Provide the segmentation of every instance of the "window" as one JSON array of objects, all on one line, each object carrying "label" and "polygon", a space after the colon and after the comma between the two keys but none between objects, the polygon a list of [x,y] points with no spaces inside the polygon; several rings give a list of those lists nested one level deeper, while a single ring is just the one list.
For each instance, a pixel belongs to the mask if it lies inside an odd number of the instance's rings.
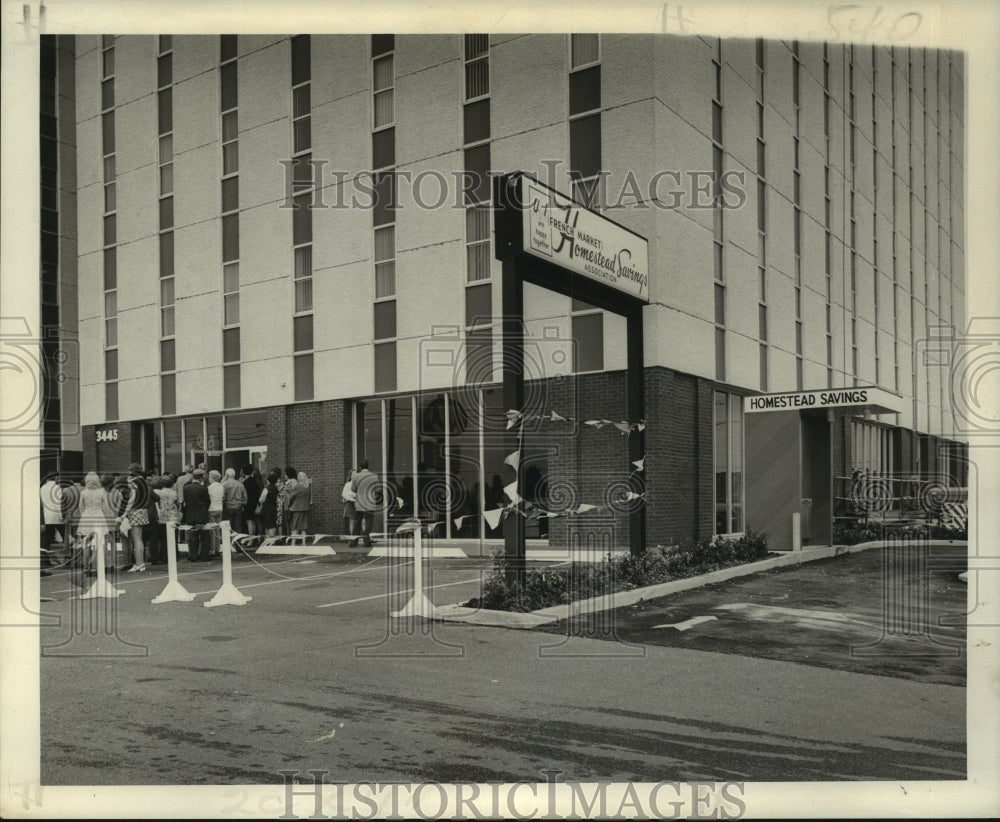
[{"label": "window", "polygon": [[240,357],[240,329],[238,328],[227,329],[223,331],[223,362],[227,363],[239,361]]},{"label": "window", "polygon": [[387,342],[374,344],[374,372],[375,376],[374,385],[375,391],[379,393],[395,391],[397,386],[396,369],[396,342]]},{"label": "window", "polygon": [[161,365],[161,371],[176,371],[175,339],[167,339],[160,342]]},{"label": "window", "polygon": [[105,393],[106,407],[105,416],[107,421],[112,421],[117,420],[119,416],[118,393],[118,382],[108,382],[105,386]]},{"label": "window", "polygon": [[572,317],[572,328],[574,360],[573,365],[574,372],[599,371],[603,369],[604,363],[603,312],[590,310],[585,313],[574,313]]},{"label": "window", "polygon": [[[373,237],[373,261],[375,280],[375,304],[373,308],[373,338],[384,341],[374,344],[374,388],[376,392],[396,391],[397,382],[396,367],[396,301],[390,298],[395,295],[395,171],[394,86],[394,35],[373,35],[371,39],[372,59],[372,152],[376,201],[372,213]],[[469,128],[482,128],[482,110],[478,109],[470,114]]]},{"label": "window", "polygon": [[105,290],[114,289],[117,287],[116,265],[116,248],[112,247],[104,250],[104,286]]},{"label": "window", "polygon": [[488,203],[491,197],[491,179],[489,175],[489,170],[491,163],[491,152],[489,142],[474,147],[465,149],[464,154],[465,171],[471,176],[471,184],[464,193],[465,204]]},{"label": "window", "polygon": [[577,69],[599,61],[599,34],[572,34],[571,39],[571,69]]},{"label": "window", "polygon": [[173,232],[165,232],[159,235],[159,245],[160,277],[172,277],[174,274],[174,265]]},{"label": "window", "polygon": [[164,415],[172,415],[176,413],[176,374],[162,374],[160,379],[161,397],[161,413]]},{"label": "window", "polygon": [[117,349],[105,350],[105,379],[110,381],[118,379],[118,353]]},{"label": "window", "polygon": [[298,35],[291,39],[292,59],[292,95],[293,155],[309,150],[311,146],[311,41],[309,35]]},{"label": "window", "polygon": [[172,54],[168,53],[159,57],[157,61],[157,86],[160,88],[170,85],[172,82]]},{"label": "window", "polygon": [[394,59],[392,53],[373,60],[373,73],[374,129],[379,129],[394,124]]},{"label": "window", "polygon": [[396,337],[396,318],[395,301],[391,300],[374,303],[374,339],[379,340],[390,339]]},{"label": "window", "polygon": [[574,199],[587,207],[596,207],[603,198],[599,189],[602,162],[601,69],[599,62],[599,35],[570,35],[569,111],[569,157]]},{"label": "window", "polygon": [[224,325],[229,326],[238,324],[240,320],[239,279],[239,262],[234,262],[223,265],[223,281]]},{"label": "window", "polygon": [[222,218],[222,232],[223,262],[235,260],[239,258],[239,214],[232,214]]},{"label": "window", "polygon": [[390,225],[385,227],[374,229],[374,250],[376,291],[376,299],[395,295],[395,253],[394,226]]},{"label": "window", "polygon": [[465,94],[466,100],[473,100],[489,94],[489,62],[488,58],[489,46],[489,36],[485,34],[465,34]]},{"label": "window", "polygon": [[[715,375],[717,380],[724,381],[726,372],[725,289],[724,217],[722,207],[721,180],[724,169],[724,155],[722,143],[724,110],[722,96],[722,61],[721,40],[715,39],[712,68],[715,79],[715,95],[711,102],[712,110],[713,145],[712,150],[714,203],[713,220],[714,266]],[[762,178],[758,177],[758,228],[762,225],[764,210],[764,184]],[[758,230],[759,263],[763,266],[764,244],[764,233]]]},{"label": "window", "polygon": [[492,317],[492,286],[488,283],[466,287],[465,293],[465,323],[467,327],[474,327],[491,323]]},{"label": "window", "polygon": [[312,245],[305,245],[294,248],[294,294],[295,312],[311,311],[313,307],[312,268]]},{"label": "window", "polygon": [[490,212],[487,206],[470,206],[466,213],[467,278],[470,283],[490,278]]},{"label": "window", "polygon": [[224,63],[237,57],[238,45],[238,35],[220,35],[220,63]]},{"label": "window", "polygon": [[224,112],[236,108],[238,97],[237,74],[237,63],[231,62],[220,67],[220,111]]},{"label": "window", "polygon": [[223,175],[230,175],[238,172],[238,116],[236,111],[230,111],[222,115],[222,140],[223,162]]},{"label": "window", "polygon": [[742,398],[736,395],[715,391],[714,400],[714,419],[713,424],[714,440],[715,514],[715,534],[742,533],[744,529],[743,514],[743,419]]},{"label": "window", "polygon": [[158,102],[158,113],[159,133],[162,134],[172,131],[172,88],[168,88],[158,92],[157,100]]}]

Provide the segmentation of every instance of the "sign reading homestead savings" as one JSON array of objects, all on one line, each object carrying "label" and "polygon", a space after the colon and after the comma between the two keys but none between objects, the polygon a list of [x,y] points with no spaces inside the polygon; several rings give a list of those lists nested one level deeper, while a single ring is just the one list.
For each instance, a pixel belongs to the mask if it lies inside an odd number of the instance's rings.
[{"label": "sign reading homestead savings", "polygon": [[523,251],[615,288],[648,303],[648,244],[646,240],[615,223],[583,207],[566,197],[526,176],[520,178],[523,227]]},{"label": "sign reading homestead savings", "polygon": [[901,397],[880,388],[869,386],[867,387],[834,389],[748,396],[744,398],[744,412],[748,413],[781,410],[797,410],[847,408],[868,410],[874,413],[898,413],[903,410]]}]

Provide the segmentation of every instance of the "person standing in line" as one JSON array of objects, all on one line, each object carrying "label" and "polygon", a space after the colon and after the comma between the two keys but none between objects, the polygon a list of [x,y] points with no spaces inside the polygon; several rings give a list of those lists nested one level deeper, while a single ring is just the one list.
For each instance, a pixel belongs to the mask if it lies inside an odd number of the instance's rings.
[{"label": "person standing in line", "polygon": [[246,501],[243,511],[243,516],[247,533],[252,536],[257,532],[256,511],[262,489],[261,485],[255,476],[252,466],[248,464],[241,469],[241,478],[245,493]]},{"label": "person standing in line", "polygon": [[[80,495],[79,506],[78,534],[81,538],[84,551],[84,565],[87,569],[87,576],[95,575],[90,570],[88,553],[94,558],[94,562],[105,562],[104,549],[109,540],[115,520],[115,513],[109,501],[107,492],[96,472],[89,472],[85,478],[84,488]],[[112,555],[111,566],[115,562]]]},{"label": "person standing in line", "polygon": [[185,485],[192,479],[194,467],[190,464],[185,464],[184,467],[183,472],[177,479],[174,488],[178,496],[178,500],[183,500],[184,496],[183,493]]},{"label": "person standing in line", "polygon": [[348,474],[342,490],[342,500],[344,504],[343,514],[344,526],[344,533],[349,536],[355,536],[356,526],[358,516],[356,506],[356,495],[352,488],[352,482],[356,471],[352,469]]},{"label": "person standing in line", "polygon": [[282,535],[285,533],[284,529],[285,511],[287,504],[285,489],[286,479],[284,474],[281,470],[276,468],[277,475],[275,481],[275,485],[277,490],[276,505],[276,535]]},{"label": "person standing in line", "polygon": [[161,537],[158,502],[158,491],[163,485],[163,478],[159,476],[152,476],[147,479],[147,484],[149,491],[147,510],[149,522],[143,529],[143,537],[150,564],[156,565],[165,563],[166,546],[164,541]]},{"label": "person standing in line", "polygon": [[[352,489],[356,496],[355,506],[357,510],[359,526],[359,535],[365,547],[371,547],[373,543],[371,539],[372,520],[379,507],[379,484],[377,475],[369,471],[369,463],[367,459],[362,459],[359,464],[359,470],[355,474],[352,481]],[[355,539],[350,544],[353,548],[359,540]]]},{"label": "person standing in line", "polygon": [[[222,522],[223,515],[225,490],[221,483],[221,473],[213,469],[209,474],[209,480],[208,491],[210,499],[209,514],[209,522],[218,525]],[[221,527],[210,530],[211,546],[211,555],[216,556],[220,555],[221,535]]]},{"label": "person standing in line", "polygon": [[278,506],[280,495],[277,484],[280,476],[278,469],[272,469],[267,476],[267,481],[258,499],[258,505],[256,509],[256,515],[260,517],[262,527],[266,536],[271,537],[276,536],[278,519]]},{"label": "person standing in line", "polygon": [[242,482],[236,478],[234,468],[227,468],[222,485],[224,493],[223,498],[223,520],[230,522],[232,531],[236,534],[243,533],[243,513],[248,499],[246,490]]},{"label": "person standing in line", "polygon": [[167,528],[175,527],[180,521],[180,505],[175,489],[174,491],[175,481],[171,476],[165,476],[161,483],[161,487],[155,489],[154,494],[156,498],[158,526],[158,537],[163,547],[162,552],[163,561],[166,561],[166,553],[168,546]]},{"label": "person standing in line", "polygon": [[290,535],[292,533],[291,528],[291,519],[290,498],[294,491],[297,485],[297,478],[298,472],[293,466],[287,466],[284,472],[284,478],[282,506],[282,516],[279,523],[282,528],[282,533]]},{"label": "person standing in line", "polygon": [[289,527],[291,536],[305,536],[309,526],[309,513],[311,506],[311,482],[306,473],[301,471],[297,473],[295,485],[289,495]]},{"label": "person standing in line", "polygon": [[39,492],[44,529],[42,543],[42,548],[49,553],[55,541],[54,537],[58,535],[62,543],[62,547],[68,547],[68,536],[66,532],[63,510],[63,490],[58,481],[58,474],[49,474],[40,488]]},{"label": "person standing in line", "polygon": [[79,503],[83,487],[82,478],[69,482],[61,482],[61,488],[62,494],[61,507],[64,526],[62,534],[65,544],[70,545],[75,542],[79,517]]},{"label": "person standing in line", "polygon": [[188,532],[188,559],[192,562],[207,561],[209,548],[208,532],[197,526],[203,526],[209,522],[209,509],[211,502],[208,490],[204,484],[204,469],[195,469],[192,474],[192,478],[184,486],[184,508],[182,521],[185,525],[196,526]]},{"label": "person standing in line", "polygon": [[149,496],[149,491],[142,473],[142,466],[133,462],[128,469],[127,487],[125,491],[127,497],[121,516],[123,534],[127,533],[132,549],[132,565],[125,570],[129,572],[142,572],[146,570],[144,555],[143,529],[149,522],[147,507]]}]

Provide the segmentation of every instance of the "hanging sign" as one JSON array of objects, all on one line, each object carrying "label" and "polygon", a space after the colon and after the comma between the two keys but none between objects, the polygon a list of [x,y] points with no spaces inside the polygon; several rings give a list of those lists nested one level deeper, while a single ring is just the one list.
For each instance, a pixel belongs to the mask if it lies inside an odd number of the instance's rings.
[{"label": "hanging sign", "polygon": [[523,174],[517,179],[520,186],[519,199],[522,211],[522,251],[617,289],[645,302],[649,301],[649,281],[648,243],[644,238]]}]

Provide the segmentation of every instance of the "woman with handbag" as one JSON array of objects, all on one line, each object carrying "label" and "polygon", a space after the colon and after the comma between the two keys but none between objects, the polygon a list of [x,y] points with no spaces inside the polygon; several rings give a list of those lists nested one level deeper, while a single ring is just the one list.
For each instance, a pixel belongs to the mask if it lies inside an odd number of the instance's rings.
[{"label": "woman with handbag", "polygon": [[259,503],[254,513],[259,516],[266,536],[271,537],[276,536],[278,521],[278,509],[279,491],[277,485],[277,481],[280,475],[279,469],[272,469],[267,476],[267,482],[259,498]]},{"label": "woman with handbag", "polygon": [[352,487],[355,471],[352,469],[348,474],[345,484],[342,490],[342,500],[344,504],[343,515],[345,534],[353,537],[356,533],[357,514],[356,505],[357,496]]}]

